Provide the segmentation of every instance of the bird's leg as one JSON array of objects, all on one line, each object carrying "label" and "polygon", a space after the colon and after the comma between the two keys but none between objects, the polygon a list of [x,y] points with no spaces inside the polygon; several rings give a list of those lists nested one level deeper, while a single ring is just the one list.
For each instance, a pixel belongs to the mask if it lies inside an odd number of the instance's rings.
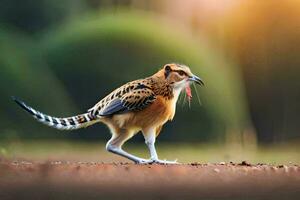
[{"label": "bird's leg", "polygon": [[127,152],[122,149],[122,145],[129,139],[131,138],[133,134],[132,134],[127,131],[122,130],[124,131],[117,133],[113,133],[113,135],[111,139],[107,142],[106,147],[107,151],[111,152],[124,157],[128,159],[133,161],[133,162],[141,164],[145,163],[149,163],[149,160],[144,159],[133,155]]},{"label": "bird's leg", "polygon": [[155,129],[150,129],[152,130],[143,131],[144,139],[145,137],[145,142],[149,149],[151,158],[149,159],[151,160],[150,163],[168,164],[179,164],[175,161],[159,160],[157,154],[155,146],[156,134],[156,133]]},{"label": "bird's leg", "polygon": [[154,131],[152,130],[149,131],[145,133],[144,134],[145,142],[150,152],[151,159],[150,157],[150,159],[154,161],[159,159],[158,158],[158,157],[155,146],[156,135]]}]

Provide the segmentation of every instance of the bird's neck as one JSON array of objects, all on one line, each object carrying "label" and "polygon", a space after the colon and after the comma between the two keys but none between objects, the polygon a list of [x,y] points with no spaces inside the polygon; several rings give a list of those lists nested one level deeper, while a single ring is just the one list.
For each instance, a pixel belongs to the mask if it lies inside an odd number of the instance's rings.
[{"label": "bird's neck", "polygon": [[[153,76],[148,78],[152,80],[151,83],[152,83],[151,86],[152,89],[156,96],[157,95],[164,97],[164,98],[169,100],[174,98],[175,96],[178,97],[179,93],[177,96],[177,91],[174,90],[173,86],[168,83],[163,77],[155,76]],[[180,91],[179,92],[180,94]]]}]

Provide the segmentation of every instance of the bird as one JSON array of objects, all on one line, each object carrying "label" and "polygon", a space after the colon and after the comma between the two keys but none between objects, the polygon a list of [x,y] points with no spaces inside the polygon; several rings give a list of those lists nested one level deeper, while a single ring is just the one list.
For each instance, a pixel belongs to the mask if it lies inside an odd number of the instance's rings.
[{"label": "bird", "polygon": [[[104,123],[109,129],[111,133],[111,139],[107,142],[106,147],[107,151],[124,157],[138,164],[150,164],[154,163],[161,164],[176,164],[176,161],[159,160],[155,146],[156,138],[160,133],[164,124],[168,121],[171,121],[174,117],[176,109],[176,104],[180,93],[185,89],[188,96],[191,97],[191,91],[189,85],[193,82],[201,86],[204,86],[202,79],[192,73],[189,67],[183,64],[171,63],[163,66],[153,75],[143,79],[140,79],[129,82],[114,90],[89,109],[85,113],[70,117],[59,118],[50,116],[34,109],[16,97],[12,97],[15,102],[30,114],[37,120],[51,127],[61,130],[72,130],[87,127],[99,122]],[[138,157],[129,153],[122,148],[123,144],[138,132],[142,133],[150,153],[150,158],[146,159]]]}]

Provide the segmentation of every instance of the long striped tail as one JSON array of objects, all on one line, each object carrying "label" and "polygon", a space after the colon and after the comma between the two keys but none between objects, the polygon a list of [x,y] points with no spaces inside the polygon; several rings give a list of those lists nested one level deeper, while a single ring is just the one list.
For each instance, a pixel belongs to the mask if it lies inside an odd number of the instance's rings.
[{"label": "long striped tail", "polygon": [[29,113],[37,120],[42,123],[51,127],[61,130],[73,130],[83,128],[91,125],[99,121],[100,120],[91,115],[91,113],[86,113],[75,116],[63,118],[59,118],[50,116],[42,113],[25,104],[24,102],[15,97],[11,98],[21,107]]}]

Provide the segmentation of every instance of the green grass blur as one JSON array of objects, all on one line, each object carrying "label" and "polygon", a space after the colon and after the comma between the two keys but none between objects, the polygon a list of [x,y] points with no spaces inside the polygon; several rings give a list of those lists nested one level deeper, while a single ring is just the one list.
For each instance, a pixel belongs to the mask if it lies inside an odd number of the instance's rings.
[{"label": "green grass blur", "polygon": [[[240,163],[246,161],[252,164],[256,164],[260,163],[265,164],[281,165],[283,164],[287,165],[300,164],[300,158],[298,150],[298,144],[285,143],[274,145],[267,145],[262,147],[256,148],[250,146],[246,147],[240,146],[236,144],[230,145],[218,145],[210,143],[175,143],[157,142],[157,148],[160,159],[177,160],[181,163],[192,163],[196,162],[201,163],[215,163],[228,162]],[[40,162],[55,161],[86,162],[104,162],[108,163],[115,162],[130,162],[130,161],[110,153],[105,150],[105,143],[97,142],[75,142],[60,140],[42,141],[16,141],[3,143],[2,141],[0,144],[0,154],[3,159],[20,160],[36,161]],[[138,144],[131,142],[125,145],[125,149],[129,152],[144,158],[149,158],[149,154],[146,146],[142,144]]]}]

